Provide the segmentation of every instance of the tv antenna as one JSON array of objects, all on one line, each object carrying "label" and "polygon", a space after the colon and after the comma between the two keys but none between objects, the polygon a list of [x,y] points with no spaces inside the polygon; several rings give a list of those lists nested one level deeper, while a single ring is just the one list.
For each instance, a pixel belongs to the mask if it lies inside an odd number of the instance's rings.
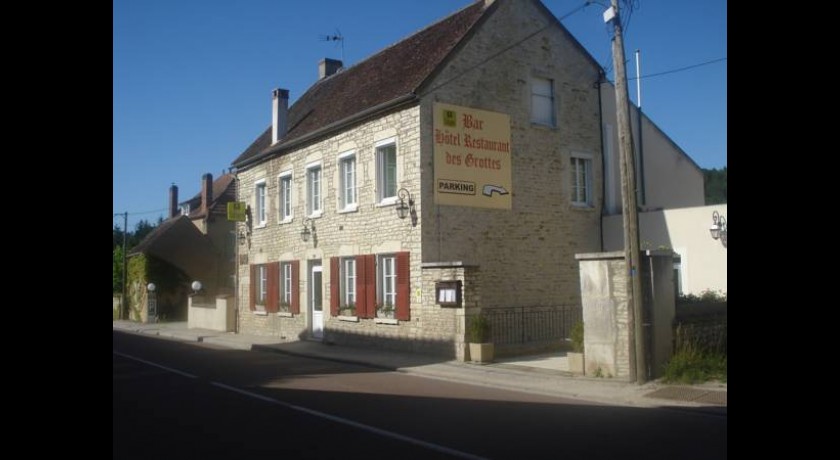
[{"label": "tv antenna", "polygon": [[344,62],[344,38],[339,29],[337,27],[335,34],[331,35],[322,35],[319,37],[321,41],[333,41],[340,42],[341,48],[341,59],[343,64],[346,65]]}]

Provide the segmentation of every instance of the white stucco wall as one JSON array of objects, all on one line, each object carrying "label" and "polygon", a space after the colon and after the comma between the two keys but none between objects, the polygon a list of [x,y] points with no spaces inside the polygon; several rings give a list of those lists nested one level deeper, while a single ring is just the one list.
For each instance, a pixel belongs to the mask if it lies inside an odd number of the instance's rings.
[{"label": "white stucco wall", "polygon": [[[728,219],[727,204],[715,205],[647,212],[639,213],[640,243],[641,249],[671,248],[681,256],[681,281],[683,293],[698,294],[705,289],[727,292],[727,249],[720,240],[711,239],[709,229],[712,224],[712,215],[714,211]],[[622,215],[604,216],[603,225],[605,251],[623,250]]]},{"label": "white stucco wall", "polygon": [[[691,158],[670,139],[646,116],[642,116],[643,122],[641,158],[639,159],[638,108],[631,104],[631,124],[633,131],[634,149],[637,156],[637,183],[639,187],[644,186],[644,201],[639,196],[639,205],[644,209],[668,209],[705,205],[703,172]],[[603,83],[601,87],[605,177],[607,178],[605,204],[607,214],[621,213],[620,171],[617,132],[615,87],[610,83]]]}]

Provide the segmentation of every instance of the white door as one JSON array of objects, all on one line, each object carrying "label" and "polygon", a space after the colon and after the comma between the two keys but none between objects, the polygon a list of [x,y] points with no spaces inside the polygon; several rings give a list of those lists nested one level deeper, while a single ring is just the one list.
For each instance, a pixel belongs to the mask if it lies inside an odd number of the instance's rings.
[{"label": "white door", "polygon": [[311,334],[313,338],[319,340],[323,339],[323,318],[322,269],[320,262],[315,262],[312,266],[311,270],[310,283],[311,289],[309,294],[310,302],[310,311],[312,320],[311,325]]}]

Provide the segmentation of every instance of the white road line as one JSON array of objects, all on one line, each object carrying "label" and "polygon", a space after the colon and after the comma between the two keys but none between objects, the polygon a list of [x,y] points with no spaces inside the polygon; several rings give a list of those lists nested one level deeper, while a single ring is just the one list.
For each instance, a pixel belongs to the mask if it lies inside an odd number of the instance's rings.
[{"label": "white road line", "polygon": [[421,446],[436,451],[462,458],[474,460],[487,460],[486,458],[453,449],[393,432],[378,428],[358,422],[311,409],[291,404],[248,391],[217,382],[211,382],[212,385],[247,396],[263,401],[279,405],[294,410],[350,426],[382,436]]},{"label": "white road line", "polygon": [[175,369],[171,368],[158,364],[149,361],[112,350],[114,354],[126,358],[130,359],[152,366],[163,369],[170,372],[190,378],[196,379],[197,376]]}]

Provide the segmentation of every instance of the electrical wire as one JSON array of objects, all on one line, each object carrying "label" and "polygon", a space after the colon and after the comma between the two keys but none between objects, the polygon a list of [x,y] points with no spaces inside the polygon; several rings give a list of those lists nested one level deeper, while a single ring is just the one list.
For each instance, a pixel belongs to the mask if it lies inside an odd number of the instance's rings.
[{"label": "electrical wire", "polygon": [[[528,35],[497,52],[481,60],[475,64],[468,67],[463,71],[436,86],[428,89],[417,96],[423,96],[439,89],[451,83],[471,71],[504,53],[512,49],[540,33],[546,30],[554,24],[550,22],[549,24]],[[576,13],[594,2],[587,0],[582,4],[569,12],[558,18],[558,22]]]},{"label": "electrical wire", "polygon": [[636,77],[628,78],[628,80],[634,80],[639,78],[644,79],[683,71],[688,70],[702,66],[711,64],[727,60],[727,56],[722,58],[720,58],[704,62],[688,66],[670,70],[641,76],[642,77]]}]

